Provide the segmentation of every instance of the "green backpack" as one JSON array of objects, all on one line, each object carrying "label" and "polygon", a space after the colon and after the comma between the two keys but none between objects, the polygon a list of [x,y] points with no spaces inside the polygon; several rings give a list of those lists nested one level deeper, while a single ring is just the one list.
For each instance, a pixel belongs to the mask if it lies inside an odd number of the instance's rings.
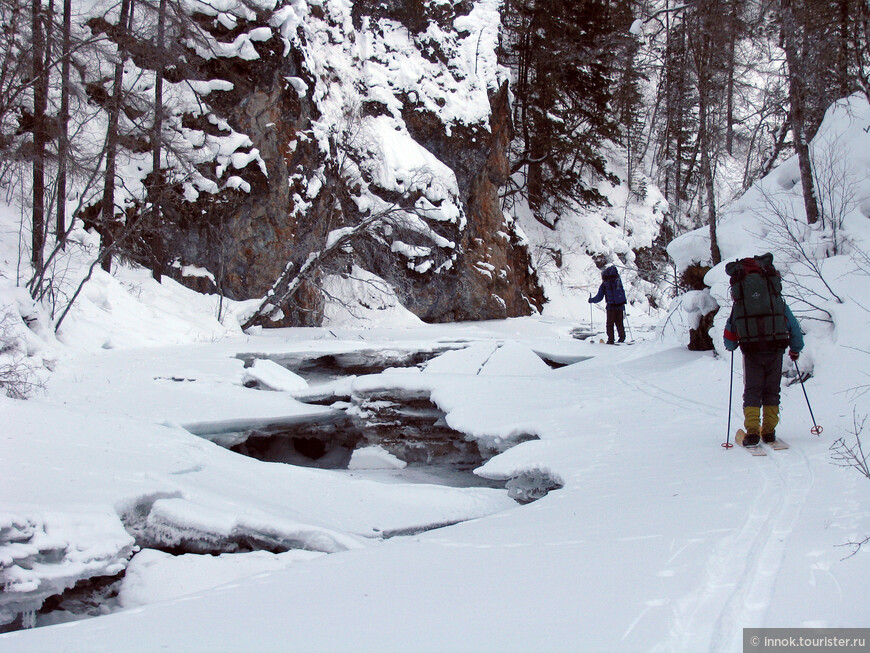
[{"label": "green backpack", "polygon": [[760,350],[785,349],[789,343],[788,323],[785,313],[785,304],[782,294],[782,283],[780,275],[773,265],[773,255],[768,253],[764,255],[742,259],[728,263],[725,269],[730,278],[730,289],[733,305],[731,316],[731,325],[738,338],[741,348],[749,351]]}]

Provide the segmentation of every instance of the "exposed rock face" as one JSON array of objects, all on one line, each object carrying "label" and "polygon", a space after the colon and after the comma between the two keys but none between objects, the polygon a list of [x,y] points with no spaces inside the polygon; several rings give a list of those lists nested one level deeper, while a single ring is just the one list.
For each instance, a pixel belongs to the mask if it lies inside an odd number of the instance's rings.
[{"label": "exposed rock face", "polygon": [[[209,94],[210,112],[251,142],[237,152],[257,155],[234,173],[246,181],[249,191],[228,189],[187,201],[181,195],[165,210],[171,224],[161,228],[165,258],[175,263],[169,274],[200,291],[221,292],[234,300],[264,296],[289,263],[297,270],[311,253],[323,248],[330,231],[359,224],[371,212],[372,199],[415,207],[421,197],[437,208],[442,202],[423,187],[401,191],[366,172],[383,164],[383,152],[354,144],[349,146],[348,128],[334,128],[335,116],[325,116],[321,106],[344,102],[343,115],[364,125],[383,117],[438,160],[456,178],[449,180],[449,201],[457,205],[453,220],[421,218],[421,232],[401,243],[433,251],[428,266],[396,254],[395,234],[383,229],[360,239],[314,273],[281,311],[284,317],[271,325],[320,323],[323,297],[315,288],[320,274],[347,271],[353,262],[391,282],[405,306],[425,320],[436,321],[499,318],[529,314],[544,302],[524,244],[501,210],[497,191],[510,172],[506,154],[512,131],[506,83],[490,84],[488,120],[448,123],[431,109],[445,101],[393,90],[393,97],[371,99],[363,88],[355,101],[341,79],[342,66],[312,60],[313,33],[292,39],[274,37],[253,43],[259,59],[216,59],[201,62],[201,78],[231,81],[233,89]],[[336,6],[309,6],[313,19],[305,29],[319,21],[333,29],[324,39],[338,55],[348,57],[348,69],[364,69],[368,50],[381,54],[376,38],[404,25],[424,61],[449,68],[450,56],[419,34],[432,25],[453,31],[455,19],[471,12],[474,3],[445,4],[395,1],[386,3],[357,2],[343,18]],[[269,15],[220,36],[223,42],[272,19]],[[186,276],[183,265],[205,268],[210,275]],[[220,129],[197,116],[201,129]],[[438,245],[424,242],[428,230]],[[357,178],[347,173],[348,167],[361,171]]]},{"label": "exposed rock face", "polygon": [[[207,269],[213,278],[183,275],[179,268],[174,274],[178,280],[200,291],[219,292],[235,300],[264,295],[289,261],[297,259],[300,249],[313,246],[308,242],[320,234],[312,234],[324,209],[314,202],[303,216],[298,207],[309,181],[297,173],[302,170],[317,170],[323,163],[323,157],[306,133],[317,110],[307,98],[301,98],[287,79],[300,79],[305,74],[295,56],[283,56],[281,41],[273,40],[256,45],[260,58],[254,62],[230,61],[216,71],[212,65],[207,73],[232,82],[233,90],[210,96],[212,111],[239,132],[248,136],[265,165],[265,175],[255,162],[238,171],[250,185],[250,192],[228,190],[215,194],[202,193],[196,201],[188,202],[179,197],[169,212],[182,215],[168,227],[167,259]],[[299,314],[290,311],[288,320],[299,325],[316,323],[307,310]],[[305,307],[317,311],[319,296],[315,293],[301,292],[300,297]]]},{"label": "exposed rock face", "polygon": [[411,107],[403,112],[409,131],[414,138],[455,172],[468,220],[466,229],[459,233],[458,260],[450,272],[437,275],[411,275],[404,284],[396,277],[397,271],[391,273],[369,260],[371,269],[403,289],[403,303],[424,320],[442,322],[527,315],[543,306],[543,295],[531,266],[528,251],[506,220],[500,206],[498,190],[507,180],[509,166],[506,153],[511,135],[511,127],[507,88],[505,84],[491,99],[492,112],[489,131],[482,129],[453,129],[451,137],[445,134],[443,126],[436,117]]}]

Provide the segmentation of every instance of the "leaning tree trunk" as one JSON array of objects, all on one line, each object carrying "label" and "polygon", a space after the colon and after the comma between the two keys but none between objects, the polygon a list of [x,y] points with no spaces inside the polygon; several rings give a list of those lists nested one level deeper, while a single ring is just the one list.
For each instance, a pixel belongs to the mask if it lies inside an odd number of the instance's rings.
[{"label": "leaning tree trunk", "polygon": [[[109,103],[109,112],[106,142],[106,169],[102,202],[101,219],[101,250],[105,252],[111,248],[113,244],[112,232],[114,224],[116,163],[119,135],[119,122],[123,91],[123,72],[126,56],[126,50],[124,45],[132,0],[122,0],[120,17],[118,27],[118,60],[115,65],[112,96]],[[103,257],[102,268],[107,272],[111,272],[111,254]]]},{"label": "leaning tree trunk", "polygon": [[66,201],[67,169],[69,145],[69,117],[70,66],[71,28],[71,0],[64,0],[62,39],[61,100],[58,122],[58,170],[56,220],[55,230],[57,242],[62,246],[66,237]]},{"label": "leaning tree trunk", "polygon": [[167,0],[160,0],[158,13],[157,42],[155,50],[157,58],[156,64],[154,104],[154,120],[151,138],[152,150],[152,186],[151,190],[152,200],[151,222],[155,235],[152,242],[153,276],[158,282],[162,280],[163,268],[163,254],[161,226],[161,218],[163,190],[163,177],[161,164],[163,110],[163,84],[165,71],[164,44]]},{"label": "leaning tree trunk", "polygon": [[32,196],[33,200],[31,246],[31,262],[35,274],[39,274],[43,266],[43,254],[45,242],[45,166],[46,132],[45,118],[47,107],[47,72],[45,68],[45,28],[42,9],[42,0],[32,0],[32,38],[33,56],[32,67],[34,96],[33,101],[33,129]]},{"label": "leaning tree trunk", "polygon": [[809,146],[806,139],[805,94],[804,68],[797,43],[798,37],[798,28],[793,11],[791,0],[781,0],[783,35],[788,70],[789,100],[791,107],[791,123],[794,145],[798,158],[805,210],[808,224],[814,224],[819,221],[820,215],[815,190]]}]

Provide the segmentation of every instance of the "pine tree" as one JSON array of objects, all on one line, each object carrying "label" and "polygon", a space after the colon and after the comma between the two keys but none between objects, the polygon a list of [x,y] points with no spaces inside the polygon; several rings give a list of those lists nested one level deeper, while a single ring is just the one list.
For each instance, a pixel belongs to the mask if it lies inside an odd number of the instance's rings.
[{"label": "pine tree", "polygon": [[685,19],[688,32],[688,41],[697,91],[699,128],[698,137],[698,147],[700,155],[700,169],[706,204],[706,221],[710,234],[712,264],[718,264],[721,260],[717,235],[717,200],[715,171],[722,152],[728,125],[727,107],[728,83],[733,64],[730,58],[730,44],[736,37],[736,26],[726,25],[726,29],[716,29],[722,21],[719,2],[708,0],[697,3],[693,9],[687,11]]},{"label": "pine tree", "polygon": [[663,109],[658,122],[658,145],[656,160],[660,173],[659,182],[671,205],[673,214],[681,221],[697,182],[697,159],[699,126],[697,89],[693,79],[686,23],[681,19],[667,12],[664,16],[665,24],[665,49],[658,91]]},{"label": "pine tree", "polygon": [[607,205],[607,200],[594,186],[600,179],[618,184],[618,178],[609,170],[602,152],[608,142],[616,143],[625,135],[618,121],[616,96],[622,90],[623,113],[630,111],[629,105],[640,97],[625,91],[637,80],[622,75],[618,65],[626,63],[626,55],[634,45],[628,31],[632,19],[629,2],[599,0],[514,0],[506,5],[503,21],[506,33],[505,60],[515,73],[514,123],[517,133],[514,171],[525,171],[525,194],[537,220],[548,226],[555,226],[561,211],[584,206]]}]

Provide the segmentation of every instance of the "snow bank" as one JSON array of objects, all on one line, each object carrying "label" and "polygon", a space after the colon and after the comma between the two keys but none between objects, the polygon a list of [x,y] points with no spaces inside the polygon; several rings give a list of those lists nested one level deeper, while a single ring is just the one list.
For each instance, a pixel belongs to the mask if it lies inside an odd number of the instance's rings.
[{"label": "snow bank", "polygon": [[[307,385],[300,377],[262,359],[245,371],[241,355],[249,338],[238,337],[189,347],[100,350],[98,354],[65,350],[43,393],[28,401],[1,400],[5,423],[0,494],[5,512],[0,522],[0,574],[6,587],[0,603],[0,617],[4,623],[37,610],[46,598],[93,576],[112,576],[124,570],[135,545],[201,554],[232,553],[255,548],[275,552],[299,549],[330,553],[357,549],[383,532],[415,532],[431,525],[471,519],[515,505],[505,493],[487,488],[451,488],[396,482],[387,484],[361,479],[349,485],[341,474],[259,462],[214,445],[188,431],[207,424],[248,428],[335,411],[327,407],[301,404],[287,395],[287,390],[302,391]],[[126,583],[133,602],[152,596],[150,585],[137,594],[137,574]],[[270,392],[244,387],[248,373],[278,389]],[[271,333],[252,348],[265,351],[276,343]],[[380,455],[378,465],[398,467],[396,460]],[[372,452],[363,452],[359,464]]]},{"label": "snow bank", "polygon": [[122,607],[129,608],[178,598],[204,592],[243,579],[273,573],[316,558],[325,554],[308,551],[290,551],[278,554],[261,551],[236,554],[225,554],[217,556],[188,554],[176,556],[152,549],[144,549],[135,555],[130,561],[120,588],[118,599]]},{"label": "snow bank", "polygon": [[487,342],[471,343],[466,347],[453,351],[449,351],[429,361],[424,368],[424,372],[429,374],[442,373],[478,375],[485,364],[499,348],[499,343]]},{"label": "snow bank", "polygon": [[550,369],[547,365],[534,351],[518,343],[509,342],[498,348],[483,365],[479,373],[485,376],[534,376],[548,373]]}]

